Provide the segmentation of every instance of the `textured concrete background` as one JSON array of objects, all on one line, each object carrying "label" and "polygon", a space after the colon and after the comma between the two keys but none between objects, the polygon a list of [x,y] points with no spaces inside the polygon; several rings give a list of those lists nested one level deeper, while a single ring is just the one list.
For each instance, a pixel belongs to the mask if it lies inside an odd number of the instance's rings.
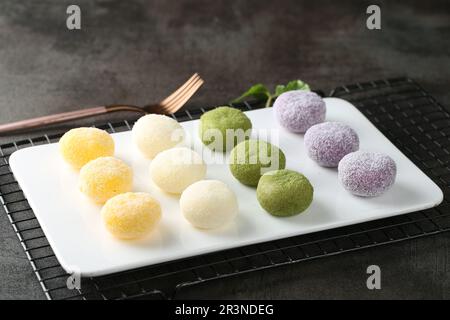
[{"label": "textured concrete background", "polygon": [[[447,1],[377,1],[382,7],[382,31],[369,31],[365,27],[367,1],[205,1],[122,1],[118,0],[88,1],[45,0],[35,1],[1,0],[0,5],[0,123],[95,105],[118,103],[143,104],[159,100],[185,80],[193,72],[199,72],[207,83],[189,104],[192,108],[223,103],[238,95],[253,83],[262,82],[270,86],[298,78],[305,80],[313,87],[327,91],[338,85],[395,76],[410,76],[419,82],[446,106],[450,106],[450,9]],[[248,275],[235,279],[219,281],[184,292],[183,297],[199,298],[450,298],[450,234],[437,236],[343,255]],[[45,298],[5,215],[0,213],[0,298]],[[383,274],[382,291],[368,291],[365,286],[365,268],[371,264],[380,264]],[[68,31],[65,26],[67,5],[76,3],[82,8],[82,31]],[[105,116],[33,132],[33,135],[77,125],[105,121]],[[0,142],[7,142],[20,136],[0,137]],[[125,119],[130,114],[116,114],[114,118]]]}]

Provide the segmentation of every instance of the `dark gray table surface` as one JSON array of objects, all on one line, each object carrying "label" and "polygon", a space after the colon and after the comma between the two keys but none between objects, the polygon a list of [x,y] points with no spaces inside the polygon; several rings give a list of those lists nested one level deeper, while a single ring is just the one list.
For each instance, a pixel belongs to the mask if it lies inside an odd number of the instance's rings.
[{"label": "dark gray table surface", "polygon": [[[0,122],[6,122],[89,106],[116,103],[145,104],[162,98],[194,72],[199,72],[206,81],[205,85],[189,104],[190,108],[220,104],[236,96],[253,83],[262,82],[270,86],[298,78],[305,80],[313,87],[327,91],[338,85],[396,76],[410,76],[419,82],[445,106],[450,106],[450,8],[447,1],[381,1],[382,30],[370,31],[365,28],[367,1],[170,1],[80,1],[52,0],[30,1],[2,0],[0,4]],[[179,297],[192,298],[396,298],[450,298],[450,233],[331,257],[215,282],[186,291]],[[3,211],[0,215],[0,298],[39,299],[44,298],[41,288]],[[65,24],[67,6],[73,3],[80,5],[82,12],[82,31],[67,31]],[[373,264],[380,265],[382,272],[382,290],[371,291],[366,288],[366,267]],[[127,118],[130,114],[119,114],[33,131],[31,135],[63,130],[71,126]],[[0,143],[16,139],[21,135],[0,136]]]}]

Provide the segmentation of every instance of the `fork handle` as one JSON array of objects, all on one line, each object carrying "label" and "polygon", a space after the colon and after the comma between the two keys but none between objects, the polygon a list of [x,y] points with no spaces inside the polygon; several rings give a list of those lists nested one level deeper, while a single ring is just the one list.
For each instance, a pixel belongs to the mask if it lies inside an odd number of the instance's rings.
[{"label": "fork handle", "polygon": [[13,131],[33,128],[41,126],[59,123],[70,120],[78,119],[90,116],[104,114],[110,112],[109,108],[104,106],[94,107],[86,109],[67,112],[34,118],[0,125],[0,134],[7,133]]}]

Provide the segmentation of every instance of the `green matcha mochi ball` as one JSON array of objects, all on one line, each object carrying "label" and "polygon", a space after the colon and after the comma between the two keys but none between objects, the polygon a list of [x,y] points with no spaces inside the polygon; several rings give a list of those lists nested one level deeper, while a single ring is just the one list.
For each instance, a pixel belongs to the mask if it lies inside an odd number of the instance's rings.
[{"label": "green matcha mochi ball", "polygon": [[260,204],[266,211],[275,216],[283,217],[292,216],[301,213],[309,207],[313,199],[313,193],[314,189],[308,179],[303,175],[295,171],[285,169],[281,170],[271,171],[264,174],[259,181],[257,188],[257,198]]},{"label": "green matcha mochi ball", "polygon": [[223,106],[214,109],[203,114],[200,119],[199,135],[201,140],[206,146],[215,151],[220,151],[225,152],[231,150],[235,145],[244,140],[249,139],[252,126],[250,119],[240,110],[234,108]]},{"label": "green matcha mochi ball", "polygon": [[232,175],[243,184],[250,186],[256,187],[262,175],[267,172],[285,168],[286,160],[284,153],[277,147],[263,140],[250,139],[239,143],[232,150],[230,154],[229,165]]}]

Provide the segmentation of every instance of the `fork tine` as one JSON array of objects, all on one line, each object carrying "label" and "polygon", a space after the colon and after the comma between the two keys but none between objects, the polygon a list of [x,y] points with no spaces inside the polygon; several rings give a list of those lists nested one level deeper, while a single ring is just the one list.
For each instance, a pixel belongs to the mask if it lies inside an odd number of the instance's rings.
[{"label": "fork tine", "polygon": [[185,90],[180,91],[178,95],[166,104],[159,104],[151,111],[165,114],[169,114],[174,112],[183,106],[182,101],[186,102],[185,96],[191,97],[198,89],[203,83],[203,81],[201,78],[197,78],[193,82],[188,84],[184,89]]},{"label": "fork tine", "polygon": [[178,96],[170,101],[170,102],[166,104],[161,106],[163,108],[167,110],[179,109],[180,101],[184,100],[185,96],[191,97],[199,87],[203,84],[203,80],[200,78],[194,81],[194,82],[189,84],[182,92],[180,92]]},{"label": "fork tine", "polygon": [[[194,94],[203,83],[203,79],[199,79],[194,83],[190,84],[190,86],[186,88],[185,89],[182,93],[178,94],[176,98],[171,101],[167,104],[164,105],[160,104],[156,105],[152,110],[152,112],[163,114],[172,114],[182,107],[185,102]],[[184,98],[187,97],[187,99]]]},{"label": "fork tine", "polygon": [[[153,113],[166,114],[170,114],[174,113],[183,106],[186,102],[198,89],[204,82],[196,72],[194,75],[173,93],[158,104],[152,106],[151,111]],[[187,96],[187,99],[184,97]]]},{"label": "fork tine", "polygon": [[200,78],[198,74],[199,73],[195,73],[182,85],[170,95],[160,102],[159,105],[165,105],[169,103],[175,98],[190,84],[197,79]]},{"label": "fork tine", "polygon": [[179,98],[170,105],[166,107],[166,110],[170,113],[174,113],[184,105],[196,92],[203,84],[203,80],[199,78],[199,81],[198,81],[191,86],[184,94],[179,96]]}]

